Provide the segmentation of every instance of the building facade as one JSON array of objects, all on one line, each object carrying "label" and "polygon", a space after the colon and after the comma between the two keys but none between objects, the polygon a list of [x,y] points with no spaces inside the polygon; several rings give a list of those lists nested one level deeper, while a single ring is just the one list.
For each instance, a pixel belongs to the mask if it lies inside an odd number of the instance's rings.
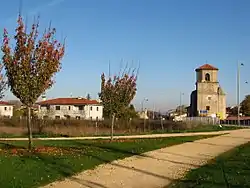
[{"label": "building facade", "polygon": [[38,105],[38,117],[43,119],[47,118],[54,119],[75,119],[98,120],[103,120],[103,106],[99,101],[95,100],[88,100],[84,98],[55,98],[57,99],[44,100],[37,103]]},{"label": "building facade", "polygon": [[190,113],[190,116],[205,116],[220,117],[220,119],[225,119],[226,117],[226,95],[223,91],[218,81],[218,68],[211,66],[213,65],[206,64],[196,69],[196,90],[193,91],[191,95]]},{"label": "building facade", "polygon": [[9,118],[13,116],[13,105],[9,104],[9,103],[4,101],[0,101],[0,116],[5,117],[9,117]]}]

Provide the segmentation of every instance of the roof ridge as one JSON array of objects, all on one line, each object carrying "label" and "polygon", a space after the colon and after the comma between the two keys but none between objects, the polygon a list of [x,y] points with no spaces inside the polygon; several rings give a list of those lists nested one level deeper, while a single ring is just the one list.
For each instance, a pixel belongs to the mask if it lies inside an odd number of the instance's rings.
[{"label": "roof ridge", "polygon": [[219,69],[210,64],[207,64],[207,63],[203,65],[196,69],[195,68],[196,71],[203,70],[219,70]]},{"label": "roof ridge", "polygon": [[55,104],[62,105],[68,105],[66,104],[71,105],[69,104],[76,105],[93,104],[100,104],[97,100],[93,99],[95,100],[91,100],[84,98],[79,98],[81,99],[77,98],[55,98],[53,99],[49,99],[44,101],[40,101],[36,103],[39,104],[48,104],[57,105]]}]

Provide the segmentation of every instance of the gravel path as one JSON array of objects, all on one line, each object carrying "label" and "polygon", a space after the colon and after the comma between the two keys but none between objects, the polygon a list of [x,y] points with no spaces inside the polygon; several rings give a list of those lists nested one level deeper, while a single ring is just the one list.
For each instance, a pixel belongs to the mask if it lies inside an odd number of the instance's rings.
[{"label": "gravel path", "polygon": [[201,166],[218,155],[235,147],[241,145],[250,141],[250,129],[233,130],[228,134],[211,138],[196,141],[168,147],[145,153],[141,156],[133,156],[122,160],[118,160],[108,164],[100,165],[93,170],[87,170],[75,176],[62,181],[55,182],[44,187],[45,188],[143,188],[159,188],[168,185],[172,180],[180,178],[189,170]]},{"label": "gravel path", "polygon": [[[207,132],[198,132],[192,133],[194,132],[184,133],[174,133],[156,134],[137,135],[115,136],[113,136],[113,139],[128,139],[147,138],[159,138],[168,137],[187,136],[206,135],[219,135],[229,133],[232,131],[230,130],[224,130],[226,131]],[[94,136],[92,137],[88,136],[86,137],[51,137],[37,138],[33,138],[33,140],[88,140],[105,139],[110,139],[110,136]],[[21,137],[23,138],[0,138],[0,141],[27,141],[28,139],[29,138],[25,138]]]}]

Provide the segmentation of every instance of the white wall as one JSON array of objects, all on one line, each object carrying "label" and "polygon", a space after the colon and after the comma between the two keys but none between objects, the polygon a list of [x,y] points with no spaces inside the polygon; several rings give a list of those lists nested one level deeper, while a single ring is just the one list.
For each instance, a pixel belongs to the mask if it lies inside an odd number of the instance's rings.
[{"label": "white wall", "polygon": [[[66,116],[70,116],[71,119],[76,119],[76,117],[80,117],[80,119],[89,119],[96,120],[98,117],[98,120],[102,120],[103,118],[103,106],[101,105],[87,105],[83,106],[83,110],[79,110],[79,108],[78,106],[70,105],[50,105],[50,109],[48,111],[46,106],[39,106],[38,115],[41,118],[45,117],[43,116],[47,116],[50,118],[55,119],[57,115],[58,117],[59,115],[60,119],[66,119],[65,115]],[[60,106],[60,110],[56,110],[56,106]]]},{"label": "white wall", "polygon": [[13,106],[9,105],[0,105],[0,116],[5,116],[12,117],[13,115]]}]

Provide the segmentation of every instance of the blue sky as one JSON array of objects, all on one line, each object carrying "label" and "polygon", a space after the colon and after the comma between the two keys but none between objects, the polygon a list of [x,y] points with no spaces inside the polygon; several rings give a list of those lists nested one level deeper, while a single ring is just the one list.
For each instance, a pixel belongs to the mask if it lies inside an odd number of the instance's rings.
[{"label": "blue sky", "polygon": [[[236,72],[237,60],[243,61],[245,65],[241,72],[241,99],[249,92],[249,85],[243,83],[246,79],[250,82],[249,70],[250,66],[250,26],[249,22],[250,14],[250,0],[194,0],[190,1],[182,0],[54,0],[35,1],[31,0],[23,0],[22,12],[28,19],[28,25],[32,22],[34,15],[40,14],[41,32],[47,26],[50,20],[57,29],[57,36],[59,40],[66,36],[67,40],[66,53],[62,63],[62,71],[56,75],[56,85],[46,93],[48,98],[70,96],[71,92],[75,96],[85,96],[88,92],[95,99],[100,89],[100,75],[103,71],[108,74],[108,62],[111,61],[111,73],[119,72],[122,57],[124,61],[135,64],[140,60],[140,70],[138,84],[138,92],[134,102],[139,109],[142,98],[146,97],[150,100],[144,105],[151,109],[155,103],[156,109],[164,111],[179,104],[179,93],[184,92],[183,103],[189,104],[189,95],[195,87],[195,74],[194,69],[207,62],[219,68],[219,80],[227,95],[227,103],[232,106],[236,102]],[[0,29],[7,28],[10,32],[14,32],[15,22],[19,6],[17,0],[9,0],[4,2],[4,8],[0,13]],[[14,97],[8,92],[5,98],[10,99]]]}]

